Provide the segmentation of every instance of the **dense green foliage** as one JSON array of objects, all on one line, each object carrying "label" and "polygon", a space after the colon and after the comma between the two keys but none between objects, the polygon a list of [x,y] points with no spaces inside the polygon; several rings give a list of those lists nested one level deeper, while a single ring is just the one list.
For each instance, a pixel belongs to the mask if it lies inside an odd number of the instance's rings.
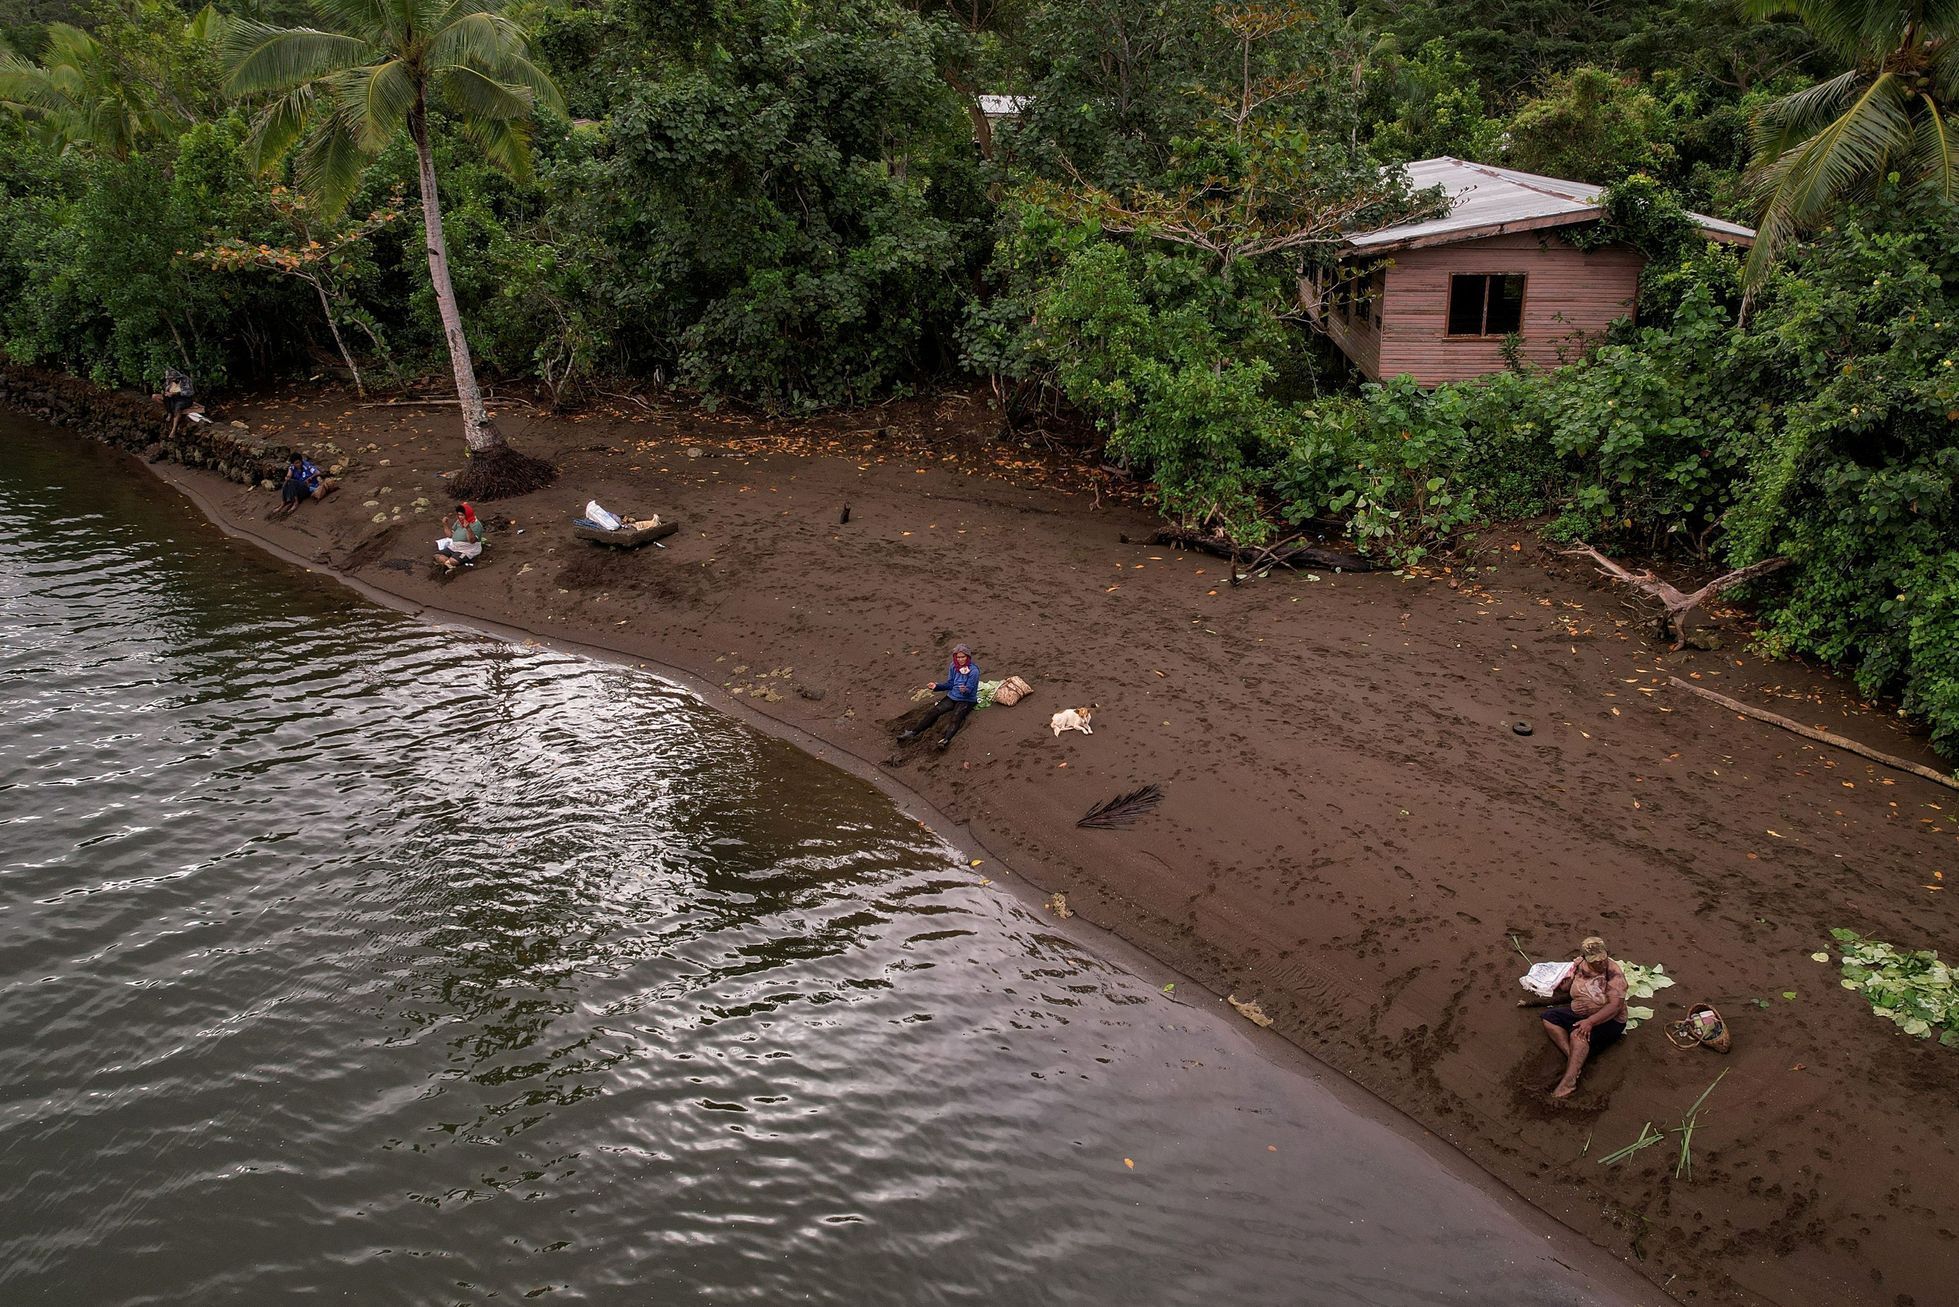
[{"label": "dense green foliage", "polygon": [[[585,387],[654,382],[785,411],[854,403],[971,376],[990,383],[1004,423],[1048,421],[1148,482],[1168,516],[1251,543],[1338,519],[1363,549],[1405,565],[1465,545],[1485,521],[1536,518],[1552,536],[1711,568],[1781,555],[1792,565],[1751,587],[1768,647],[1832,662],[1929,720],[1943,748],[1959,748],[1958,246],[1944,10],[1843,0],[1383,0],[1354,8],[1320,0],[1194,5],[1136,0],[526,0],[518,15],[565,106],[536,115],[525,169],[469,128],[467,96],[431,110],[457,304],[480,366],[573,403]],[[309,20],[307,0],[233,0],[196,14],[172,0],[0,0],[0,293],[0,352],[125,385],[153,385],[164,366],[188,363],[208,386],[320,374],[352,352],[369,379],[438,366],[445,343],[415,222],[389,217],[416,188],[415,153],[399,135],[365,140],[345,223],[305,228],[276,188],[308,180],[321,161],[274,139],[266,173],[249,137],[265,98],[226,99],[218,31],[230,17],[287,27]],[[1330,241],[1341,229],[1434,210],[1436,197],[1410,193],[1396,165],[1441,153],[1610,185],[1606,221],[1571,241],[1629,241],[1649,256],[1637,317],[1547,372],[1523,364],[1469,386],[1360,385],[1297,312],[1300,274],[1339,272]],[[1765,213],[1773,238],[1750,270],[1695,235],[1686,207],[1747,222]],[[986,119],[980,92],[1031,96],[1018,116]]]}]

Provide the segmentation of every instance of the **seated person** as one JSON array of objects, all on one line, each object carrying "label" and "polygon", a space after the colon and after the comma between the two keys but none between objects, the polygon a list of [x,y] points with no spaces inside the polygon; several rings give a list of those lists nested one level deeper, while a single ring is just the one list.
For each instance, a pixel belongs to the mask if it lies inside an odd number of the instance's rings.
[{"label": "seated person", "polygon": [[1590,1056],[1618,1041],[1626,1031],[1628,981],[1621,966],[1609,956],[1605,942],[1595,935],[1581,941],[1580,956],[1558,984],[1550,1001],[1556,1004],[1561,994],[1566,1002],[1549,1008],[1543,1015],[1543,1027],[1547,1038],[1567,1060],[1564,1072],[1551,1092],[1555,1098],[1567,1098],[1575,1091],[1581,1072]]},{"label": "seated person", "polygon": [[481,554],[486,533],[472,506],[466,502],[457,502],[455,516],[444,518],[444,524],[447,534],[436,542],[437,560],[446,569],[452,572],[462,565],[474,562]]},{"label": "seated person", "polygon": [[946,724],[934,747],[941,752],[945,751],[977,705],[981,670],[972,660],[969,647],[962,643],[955,646],[944,681],[934,683],[926,689],[945,694],[916,725],[898,735],[899,742],[908,742],[924,734],[936,722],[945,717]]},{"label": "seated person", "polygon": [[319,468],[298,451],[290,456],[285,478],[281,486],[281,515],[291,513],[301,501],[308,499],[322,499],[337,487],[338,482],[323,476]]},{"label": "seated person", "polygon": [[189,374],[175,368],[167,368],[164,374],[164,381],[161,397],[171,420],[173,432],[179,418],[196,408],[194,384]]}]

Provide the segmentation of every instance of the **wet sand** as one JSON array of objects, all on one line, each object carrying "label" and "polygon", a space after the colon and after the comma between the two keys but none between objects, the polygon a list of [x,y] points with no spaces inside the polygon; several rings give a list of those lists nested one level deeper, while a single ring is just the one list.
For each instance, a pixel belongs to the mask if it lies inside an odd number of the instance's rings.
[{"label": "wet sand", "polygon": [[[1843,925],[1907,946],[1959,953],[1954,911],[1937,875],[1955,864],[1954,792],[1746,720],[1667,686],[1674,675],[1922,761],[1928,757],[1897,721],[1815,670],[1752,658],[1728,624],[1722,651],[1667,653],[1636,605],[1521,532],[1487,534],[1477,557],[1418,576],[1279,573],[1232,589],[1219,559],[1139,544],[1157,525],[1128,492],[1059,459],[985,441],[981,400],[958,395],[793,426],[671,408],[555,419],[500,412],[513,439],[564,469],[556,487],[489,507],[524,529],[498,532],[480,569],[440,583],[426,567],[459,446],[453,408],[373,409],[297,394],[233,409],[262,433],[350,459],[343,492],[280,523],[265,520],[277,496],[162,467],[228,526],[408,603],[675,667],[732,702],[890,773],[1045,893],[1215,991],[1258,1002],[1278,1033],[1408,1114],[1548,1214],[1594,1240],[1682,1301],[1926,1305],[1951,1301],[1959,1270],[1951,1087],[1959,1056],[1882,1023],[1811,956]],[[1558,1067],[1533,1015],[1514,1007],[1522,959],[1559,957],[1596,931],[1625,959],[1664,964],[1681,982],[1652,1000],[1659,1019],[1602,1056],[1570,1103],[1546,1096]],[[948,752],[895,760],[887,728],[958,640],[970,641],[988,678],[1019,673],[1037,686],[1023,705],[981,711]],[[572,540],[567,520],[590,499],[681,521],[667,548],[617,554]],[[1597,1159],[1679,1116],[1724,1068],[1695,1134],[1693,1178],[1674,1178],[1677,1148],[1654,1147],[1611,1169]],[[1697,1000],[1720,1005],[1737,1041],[1730,1057],[1672,1049],[1658,1025]],[[1125,832],[1076,828],[1088,806],[1148,781],[1165,787],[1163,807]],[[1050,736],[1051,712],[1093,703],[1095,734]]]}]

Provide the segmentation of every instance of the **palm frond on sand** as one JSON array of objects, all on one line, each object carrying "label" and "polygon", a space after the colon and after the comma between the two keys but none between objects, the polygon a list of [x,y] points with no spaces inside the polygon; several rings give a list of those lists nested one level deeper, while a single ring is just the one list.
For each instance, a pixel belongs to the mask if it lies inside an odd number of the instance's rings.
[{"label": "palm frond on sand", "polygon": [[1152,783],[1094,806],[1077,823],[1078,827],[1108,829],[1125,828],[1137,818],[1153,810],[1162,802],[1163,794],[1160,786]]}]

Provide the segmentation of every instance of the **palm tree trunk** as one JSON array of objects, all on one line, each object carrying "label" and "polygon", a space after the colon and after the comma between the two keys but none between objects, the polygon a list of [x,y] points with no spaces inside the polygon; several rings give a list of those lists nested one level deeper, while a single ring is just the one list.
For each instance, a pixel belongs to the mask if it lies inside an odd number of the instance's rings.
[{"label": "palm tree trunk", "polygon": [[428,134],[426,105],[419,100],[407,117],[417,155],[427,257],[431,280],[450,358],[465,428],[466,443],[473,456],[504,447],[504,439],[486,412],[451,281],[435,172]]}]

